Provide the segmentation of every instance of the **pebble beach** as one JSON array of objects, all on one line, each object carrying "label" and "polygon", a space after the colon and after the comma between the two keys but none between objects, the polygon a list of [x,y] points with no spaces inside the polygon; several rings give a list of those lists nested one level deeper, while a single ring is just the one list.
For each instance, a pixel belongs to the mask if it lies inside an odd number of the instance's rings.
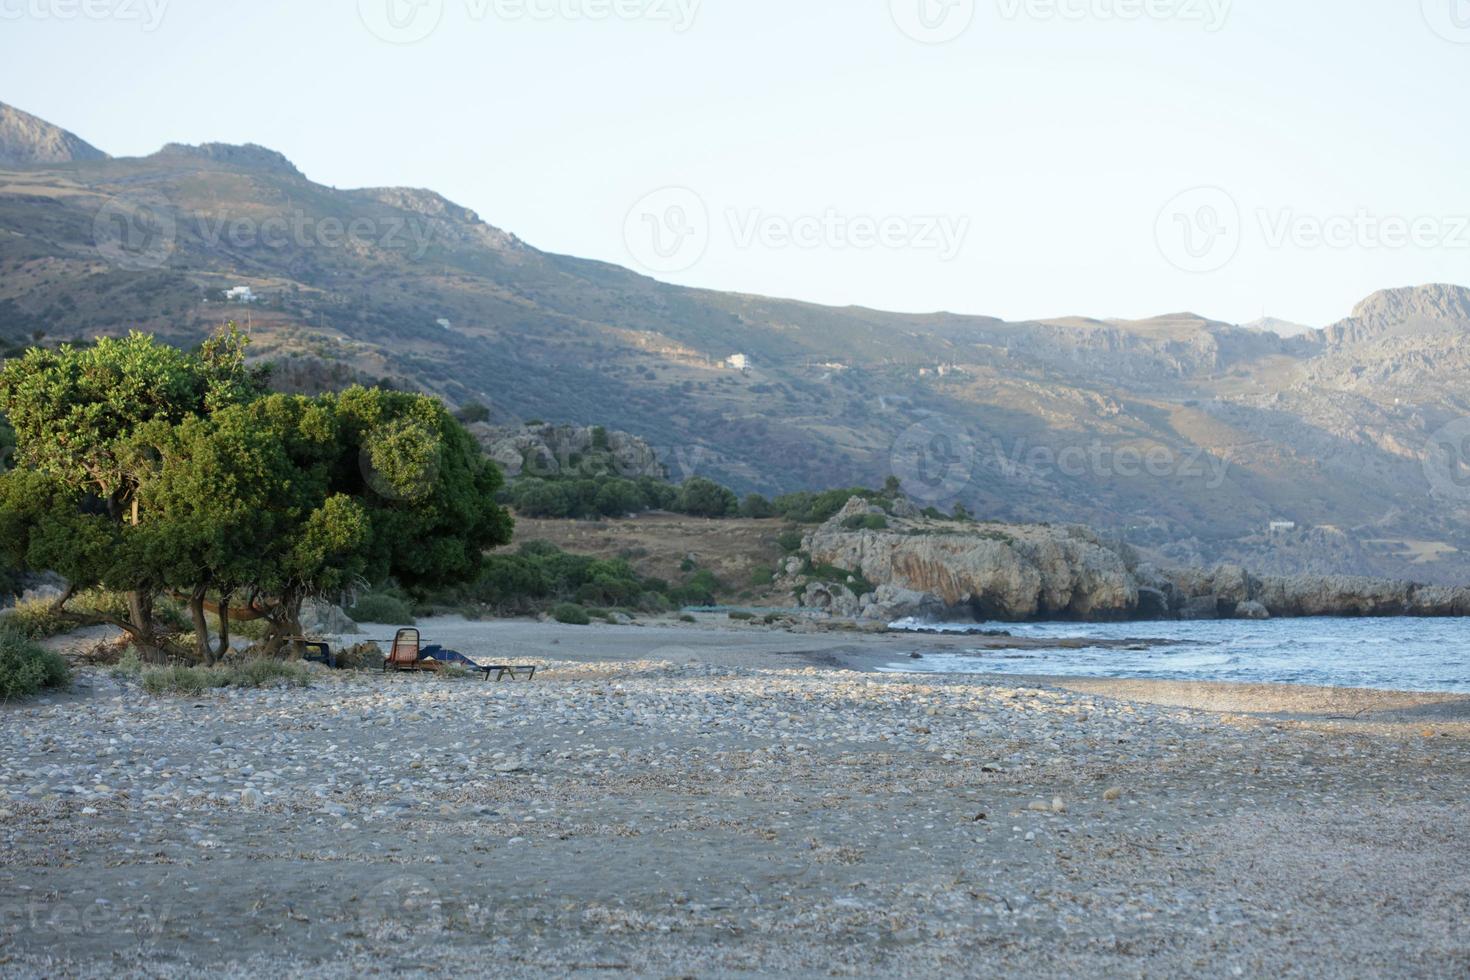
[{"label": "pebble beach", "polygon": [[82,669],[70,693],[0,707],[0,972],[7,976],[365,975],[730,977],[760,973],[784,976],[1466,976],[1470,967],[1470,698],[1294,688],[875,673],[871,667],[931,638],[796,634],[710,625],[571,628],[541,623],[425,623],[425,635],[481,657],[541,667],[534,683],[319,671],[310,687],[158,697],[103,668]]}]

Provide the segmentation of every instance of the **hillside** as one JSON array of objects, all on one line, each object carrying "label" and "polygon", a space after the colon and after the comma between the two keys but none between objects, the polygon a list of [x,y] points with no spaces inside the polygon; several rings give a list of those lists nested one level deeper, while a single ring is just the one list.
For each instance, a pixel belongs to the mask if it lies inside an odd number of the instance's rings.
[{"label": "hillside", "polygon": [[61,163],[83,160],[99,160],[107,158],[105,154],[73,134],[11,106],[0,102],[0,165],[9,166]]},{"label": "hillside", "polygon": [[[1185,312],[1135,322],[1075,317],[1020,323],[946,313],[910,315],[676,287],[615,266],[542,252],[431,191],[401,188],[341,190],[312,182],[279,153],[255,146],[170,146],[147,158],[109,159],[79,142],[0,166],[0,338],[10,345],[144,329],[187,342],[231,318],[250,326],[257,356],[280,360],[284,381],[302,388],[388,377],[461,402],[488,404],[495,426],[538,420],[626,430],[652,443],[676,480],[698,472],[744,490],[778,491],[906,479],[910,494],[947,508],[959,499],[977,513],[1007,521],[1079,521],[1124,537],[1168,562],[1237,562],[1284,572],[1326,570],[1460,582],[1470,570],[1467,504],[1451,479],[1432,483],[1432,433],[1470,413],[1470,292],[1455,285],[1393,290],[1369,298],[1340,324],[1290,337]],[[249,285],[259,302],[227,304],[224,290]],[[749,355],[748,372],[726,366],[734,353]],[[1295,522],[1293,531],[1267,532],[1272,521]]]}]

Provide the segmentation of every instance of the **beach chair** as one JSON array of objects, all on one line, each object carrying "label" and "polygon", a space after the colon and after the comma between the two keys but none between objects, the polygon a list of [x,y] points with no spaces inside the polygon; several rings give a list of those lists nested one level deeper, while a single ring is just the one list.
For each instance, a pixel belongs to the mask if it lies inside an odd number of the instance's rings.
[{"label": "beach chair", "polygon": [[487,682],[493,678],[497,682],[521,680],[530,681],[534,680],[538,668],[533,665],[515,666],[482,664],[456,651],[444,649],[436,644],[423,649],[423,655],[445,664],[454,664],[470,670],[481,672]]},{"label": "beach chair", "polygon": [[423,660],[420,656],[421,639],[419,630],[415,628],[405,628],[397,631],[389,656],[383,661],[383,670],[408,671],[439,671],[444,666],[436,660]]}]

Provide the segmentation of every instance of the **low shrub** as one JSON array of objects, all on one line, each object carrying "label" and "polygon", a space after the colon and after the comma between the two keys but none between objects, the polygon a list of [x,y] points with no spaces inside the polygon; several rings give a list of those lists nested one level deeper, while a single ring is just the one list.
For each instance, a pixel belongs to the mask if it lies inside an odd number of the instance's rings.
[{"label": "low shrub", "polygon": [[784,554],[790,555],[801,551],[803,543],[803,535],[800,531],[790,530],[780,534],[777,539],[778,545]]},{"label": "low shrub", "polygon": [[209,668],[176,666],[143,670],[141,674],[141,684],[148,693],[194,695],[208,691],[228,688],[255,689],[270,687],[305,687],[310,685],[310,671],[304,664],[264,659],[258,659],[231,666]]},{"label": "low shrub", "polygon": [[551,615],[557,622],[569,625],[586,626],[590,625],[591,619],[586,609],[579,605],[572,603],[561,603],[553,608]]},{"label": "low shrub", "polygon": [[75,624],[55,608],[54,599],[32,599],[19,602],[3,616],[3,624],[28,639],[38,640],[67,633],[75,628]]},{"label": "low shrub", "polygon": [[29,697],[45,689],[63,687],[69,682],[70,673],[66,663],[59,655],[43,649],[26,636],[11,628],[0,630],[0,701]]},{"label": "low shrub", "polygon": [[890,527],[886,516],[879,514],[868,514],[864,515],[857,515],[848,518],[843,521],[844,528],[850,530],[864,530],[877,531],[886,530]]},{"label": "low shrub", "polygon": [[743,611],[731,611],[728,615],[729,619],[736,621],[748,622],[752,621],[756,618],[754,614]]},{"label": "low shrub", "polygon": [[697,620],[694,616],[687,614],[683,614],[678,617],[679,622],[689,624],[696,624]]},{"label": "low shrub", "polygon": [[412,625],[416,622],[411,605],[401,597],[386,593],[371,593],[361,597],[354,606],[347,610],[347,615],[357,623],[363,622],[402,626]]}]

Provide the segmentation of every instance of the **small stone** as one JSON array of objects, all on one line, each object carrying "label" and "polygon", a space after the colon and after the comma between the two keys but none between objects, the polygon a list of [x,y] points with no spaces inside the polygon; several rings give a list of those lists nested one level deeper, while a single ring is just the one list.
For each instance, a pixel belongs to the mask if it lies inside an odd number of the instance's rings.
[{"label": "small stone", "polygon": [[1052,807],[1042,800],[1037,800],[1030,803],[1027,808],[1030,811],[1043,813],[1051,811]]},{"label": "small stone", "polygon": [[241,805],[249,807],[255,807],[260,805],[263,801],[263,795],[256,789],[248,787],[240,792],[240,801]]},{"label": "small stone", "polygon": [[1067,812],[1067,807],[1065,801],[1059,796],[1053,798],[1051,805],[1051,810],[1053,813],[1060,814]]},{"label": "small stone", "polygon": [[1118,787],[1113,787],[1105,791],[1103,795],[1103,799],[1108,802],[1116,802],[1122,798],[1123,794],[1123,790]]}]

